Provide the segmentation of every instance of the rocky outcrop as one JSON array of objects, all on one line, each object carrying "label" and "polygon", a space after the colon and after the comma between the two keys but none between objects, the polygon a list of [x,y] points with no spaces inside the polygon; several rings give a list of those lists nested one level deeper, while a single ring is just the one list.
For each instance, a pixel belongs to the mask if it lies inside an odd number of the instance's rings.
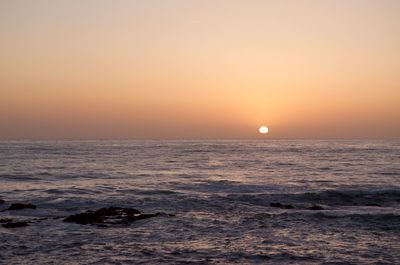
[{"label": "rocky outcrop", "polygon": [[324,210],[324,208],[322,206],[318,205],[314,205],[305,209],[312,210]]},{"label": "rocky outcrop", "polygon": [[10,218],[2,218],[1,220],[0,218],[0,223],[5,223],[12,222],[12,219]]},{"label": "rocky outcrop", "polygon": [[36,205],[35,205],[28,203],[29,204],[21,203],[13,203],[15,204],[11,204],[6,210],[13,210],[30,209],[36,209]]},{"label": "rocky outcrop", "polygon": [[381,207],[381,205],[376,203],[367,203],[366,206],[377,207]]},{"label": "rocky outcrop", "polygon": [[89,211],[69,216],[62,221],[66,222],[70,222],[85,225],[89,224],[92,225],[104,226],[115,225],[128,225],[133,222],[139,220],[150,218],[157,216],[162,215],[162,213],[148,214],[143,213],[138,210],[133,208],[111,207],[103,208],[95,211]]},{"label": "rocky outcrop", "polygon": [[[113,225],[128,225],[133,222],[158,216],[174,216],[170,214],[160,213],[143,213],[137,209],[111,206],[92,211],[90,210],[85,212],[64,217],[56,216],[51,219],[56,220],[62,218],[64,222],[74,223],[84,225],[94,225],[106,227]],[[43,217],[39,218],[33,218],[26,220],[19,220],[17,221],[10,218],[4,218],[0,219],[0,223],[5,228],[15,228],[28,226],[31,223],[36,223],[50,219],[47,217]],[[36,209],[36,205],[21,203],[13,203],[6,209],[1,211],[29,209]]]},{"label": "rocky outcrop", "polygon": [[270,203],[271,208],[272,207],[284,209],[292,209],[294,208],[293,205],[289,204],[282,204],[278,202],[276,203]]},{"label": "rocky outcrop", "polygon": [[24,227],[28,226],[28,223],[26,222],[8,222],[1,225],[5,228],[17,228]]}]

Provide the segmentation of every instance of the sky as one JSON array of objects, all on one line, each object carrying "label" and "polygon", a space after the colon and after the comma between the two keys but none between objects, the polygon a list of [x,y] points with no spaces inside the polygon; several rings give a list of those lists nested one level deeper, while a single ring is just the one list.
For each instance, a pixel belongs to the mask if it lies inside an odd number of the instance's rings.
[{"label": "sky", "polygon": [[[280,138],[400,138],[400,1],[394,0],[135,0],[130,1],[76,0],[0,0],[0,139],[183,139]],[[268,125],[270,132],[262,137],[257,130],[262,125]]]}]

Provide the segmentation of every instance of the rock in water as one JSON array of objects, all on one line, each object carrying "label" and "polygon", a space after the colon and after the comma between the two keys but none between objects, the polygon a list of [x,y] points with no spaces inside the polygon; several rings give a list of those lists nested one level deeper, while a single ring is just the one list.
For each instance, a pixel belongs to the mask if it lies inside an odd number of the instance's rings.
[{"label": "rock in water", "polygon": [[24,227],[28,226],[28,223],[26,222],[8,222],[10,223],[6,223],[2,225],[3,227],[8,228],[15,228]]},{"label": "rock in water", "polygon": [[133,222],[138,220],[145,219],[153,217],[160,215],[159,213],[153,214],[143,214],[138,210],[133,208],[111,207],[106,208],[102,208],[93,212],[94,211],[89,211],[82,213],[69,216],[62,221],[67,222],[71,222],[84,225],[89,224],[103,226],[113,225],[118,224],[122,224],[127,225]]},{"label": "rock in water", "polygon": [[5,210],[13,210],[30,209],[36,209],[36,205],[30,204],[18,203],[14,203],[16,204],[12,204]]},{"label": "rock in water", "polygon": [[325,209],[321,206],[317,205],[313,205],[313,206],[306,208],[309,210],[322,210]]},{"label": "rock in water", "polygon": [[272,207],[284,209],[293,209],[294,207],[290,204],[282,204],[278,202],[279,203],[270,203],[271,208]]},{"label": "rock in water", "polygon": [[133,208],[129,208],[115,207],[111,206],[113,207],[103,208],[102,208],[96,211],[95,213],[96,215],[105,216],[128,215],[131,215],[140,214],[142,213],[138,210]]},{"label": "rock in water", "polygon": [[367,203],[366,206],[380,207],[381,207],[381,205],[376,203]]},{"label": "rock in water", "polygon": [[90,212],[86,212],[88,213],[79,213],[81,214],[72,215],[68,217],[63,220],[65,222],[73,222],[79,224],[83,224],[83,225],[87,224],[102,223],[103,221],[103,219],[99,216],[94,213]]}]

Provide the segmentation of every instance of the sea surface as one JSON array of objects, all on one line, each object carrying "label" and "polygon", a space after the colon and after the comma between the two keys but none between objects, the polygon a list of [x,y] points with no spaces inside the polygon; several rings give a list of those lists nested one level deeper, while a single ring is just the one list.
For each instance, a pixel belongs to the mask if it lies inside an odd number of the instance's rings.
[{"label": "sea surface", "polygon": [[[37,209],[28,209],[0,212],[0,218],[31,222],[28,227],[12,228],[0,227],[0,264],[400,264],[400,141],[298,140],[166,141],[139,141],[0,141],[0,197],[4,202],[0,204],[0,210],[6,210],[11,203],[22,202],[37,205]],[[106,227],[63,222],[63,217],[108,206],[132,207],[147,213],[161,212],[171,214],[137,221],[130,225]],[[294,207],[271,207],[271,202]],[[312,210],[313,205],[321,208]]]}]

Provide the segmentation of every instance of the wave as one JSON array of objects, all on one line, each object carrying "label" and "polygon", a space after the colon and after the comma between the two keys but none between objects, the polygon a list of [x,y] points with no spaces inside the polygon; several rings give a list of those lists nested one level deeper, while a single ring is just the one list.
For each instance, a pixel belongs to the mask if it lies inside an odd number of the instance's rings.
[{"label": "wave", "polygon": [[349,206],[366,205],[379,204],[386,205],[398,203],[400,202],[400,189],[388,189],[384,190],[329,190],[316,193],[306,193],[297,195],[293,195],[295,199],[307,202],[320,203],[328,205],[337,206]]},{"label": "wave", "polygon": [[107,174],[94,172],[87,172],[79,174],[66,174],[54,173],[45,171],[41,172],[29,174],[0,174],[0,180],[11,181],[40,181],[55,180],[90,179],[97,179],[118,178],[115,176],[111,176]]},{"label": "wave", "polygon": [[394,188],[393,189],[375,190],[330,190],[318,192],[294,193],[289,194],[285,193],[279,194],[275,193],[259,194],[230,194],[226,197],[230,199],[262,206],[269,206],[270,202],[292,203],[294,206],[303,204],[318,204],[335,207],[342,206],[397,206],[400,201],[400,189]]},{"label": "wave", "polygon": [[0,174],[0,180],[5,181],[29,181],[40,180],[40,176],[29,175],[21,174]]}]

